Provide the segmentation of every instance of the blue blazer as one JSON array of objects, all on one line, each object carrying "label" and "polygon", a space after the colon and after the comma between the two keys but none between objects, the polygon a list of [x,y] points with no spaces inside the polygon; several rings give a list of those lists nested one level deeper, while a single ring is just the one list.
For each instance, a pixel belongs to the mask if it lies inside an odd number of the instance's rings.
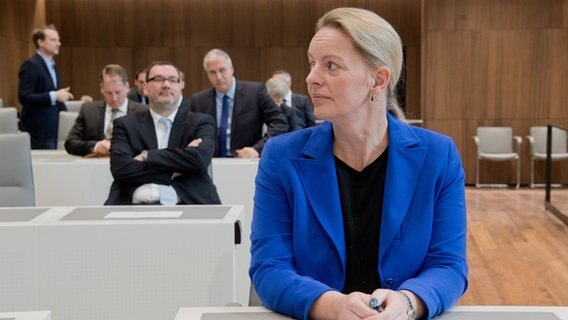
[{"label": "blue blazer", "polygon": [[[301,319],[307,319],[312,305],[319,296],[329,290],[341,291],[345,281],[346,249],[339,193],[333,151],[333,128],[331,123],[326,122],[321,125],[272,138],[266,145],[261,158],[257,175],[251,238],[251,265],[249,273],[262,303],[273,310]],[[464,174],[458,152],[450,138],[424,129],[408,125],[388,115],[389,146],[379,247],[379,270],[383,288],[396,290],[405,289],[416,293],[426,305],[428,318],[440,314],[452,306],[466,290],[468,269],[466,261],[466,216],[464,184]]]},{"label": "blue blazer", "polygon": [[56,67],[56,76],[58,87],[55,86],[49,72],[48,67],[40,55],[36,53],[35,55],[25,61],[22,65],[19,72],[19,83],[18,92],[19,100],[22,106],[20,121],[20,130],[29,132],[32,138],[42,139],[57,138],[59,118],[59,111],[66,111],[67,109],[64,103],[57,101],[54,107],[51,103],[49,92],[58,90],[61,86],[59,75]]}]

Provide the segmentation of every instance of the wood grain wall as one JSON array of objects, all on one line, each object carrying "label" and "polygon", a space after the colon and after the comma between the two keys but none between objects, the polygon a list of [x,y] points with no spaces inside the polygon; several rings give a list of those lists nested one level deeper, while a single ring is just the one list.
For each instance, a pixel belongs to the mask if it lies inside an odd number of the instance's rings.
[{"label": "wood grain wall", "polygon": [[17,95],[18,79],[18,71],[22,62],[36,50],[31,40],[31,36],[33,28],[45,24],[45,9],[44,0],[0,0],[0,7],[0,96],[4,101],[4,106],[19,106]]},{"label": "wood grain wall", "polygon": [[396,27],[407,47],[408,62],[407,99],[408,110],[417,115],[420,109],[420,0],[233,0],[123,0],[119,1],[97,0],[51,0],[46,3],[46,17],[60,28],[63,47],[57,60],[62,76],[63,83],[70,85],[76,95],[89,94],[99,99],[97,74],[106,63],[120,63],[131,73],[157,59],[172,61],[184,71],[187,79],[184,95],[189,96],[194,92],[210,86],[202,67],[202,58],[208,50],[217,47],[227,51],[232,56],[236,78],[263,82],[270,77],[273,70],[284,68],[289,70],[293,77],[293,91],[306,92],[305,78],[308,72],[306,52],[317,20],[324,12],[339,6],[354,6],[370,9],[380,14]]},{"label": "wood grain wall", "polygon": [[[478,126],[512,126],[515,134],[523,137],[522,154],[522,182],[529,183],[529,147],[526,139],[530,126],[552,124],[568,128],[568,0],[510,0],[504,1],[482,0],[423,0],[422,41],[423,48],[422,65],[422,114],[426,127],[448,134],[454,138],[462,154],[468,184],[474,183],[476,150],[472,137]],[[482,166],[482,180],[487,182],[514,181],[512,166],[502,163],[487,163]],[[559,180],[567,182],[568,176],[565,172]],[[538,177],[544,176],[541,165]],[[560,168],[558,163],[554,172],[559,173]]]}]

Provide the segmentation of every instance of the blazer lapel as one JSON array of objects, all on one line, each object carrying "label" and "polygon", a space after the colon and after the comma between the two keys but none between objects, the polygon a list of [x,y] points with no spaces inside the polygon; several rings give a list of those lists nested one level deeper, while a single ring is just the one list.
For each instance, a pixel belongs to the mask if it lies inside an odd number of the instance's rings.
[{"label": "blazer lapel", "polygon": [[[54,83],[53,84],[53,80],[49,71],[49,68],[46,63],[41,56],[37,53],[36,53],[35,57],[36,61],[42,66],[43,73],[43,77],[48,80],[45,82],[51,84],[49,85],[50,89],[54,90],[57,89]],[[59,83],[59,77],[56,68],[56,78]]]},{"label": "blazer lapel", "polygon": [[100,124],[98,125],[97,126],[97,136],[100,137],[104,137],[105,125],[105,120],[106,102],[102,101],[97,107],[98,108],[97,112],[94,113],[95,119],[95,123]]},{"label": "blazer lapel", "polygon": [[409,207],[410,202],[415,193],[416,186],[423,166],[426,153],[426,148],[414,134],[406,123],[395,119],[389,113],[389,149],[383,206],[381,230],[380,251],[379,257],[382,257],[398,232]]},{"label": "blazer lapel", "polygon": [[141,121],[138,122],[140,134],[148,147],[149,150],[158,149],[158,145],[156,133],[155,128],[152,117],[149,110],[140,114]]},{"label": "blazer lapel", "polygon": [[[243,105],[243,102],[245,99],[244,87],[240,86],[238,81],[237,81],[235,90],[235,94],[233,104],[232,114],[231,121],[231,132],[233,133],[238,132],[238,121],[242,116],[240,115],[241,111],[246,109],[246,106]],[[233,139],[231,139],[231,146],[233,143]]]},{"label": "blazer lapel", "polygon": [[170,134],[168,142],[168,147],[179,147],[183,146],[184,141],[182,141],[184,136],[187,132],[184,132],[183,128],[187,114],[187,110],[180,106],[177,113],[171,128]]},{"label": "blazer lapel", "polygon": [[302,154],[305,158],[293,159],[292,161],[297,171],[304,186],[305,193],[316,217],[325,230],[329,235],[334,244],[343,265],[345,265],[346,257],[342,214],[333,153],[333,132],[331,123],[327,122],[322,124],[314,130],[312,135],[303,149]]}]

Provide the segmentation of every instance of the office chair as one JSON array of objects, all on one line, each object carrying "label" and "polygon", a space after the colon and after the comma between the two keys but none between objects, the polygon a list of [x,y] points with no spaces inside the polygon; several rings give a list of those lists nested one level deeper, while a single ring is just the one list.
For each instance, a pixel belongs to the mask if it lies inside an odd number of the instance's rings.
[{"label": "office chair", "polygon": [[18,133],[18,123],[17,112],[15,108],[8,107],[10,108],[0,108],[0,134],[13,133]]},{"label": "office chair", "polygon": [[5,134],[0,134],[0,164],[0,206],[10,207],[19,206],[34,206],[35,204],[31,156],[30,135],[26,132],[21,133]]},{"label": "office chair", "polygon": [[[547,136],[547,126],[535,126],[530,128],[530,133],[527,137],[530,148],[530,187],[531,189],[537,186],[544,186],[544,184],[535,184],[534,179],[534,166],[536,160],[546,160]],[[565,130],[553,127],[552,130],[552,144],[551,157],[552,161],[568,159],[567,140],[567,134]]]},{"label": "office chair", "polygon": [[69,100],[65,102],[65,103],[68,112],[79,112],[81,107],[82,106],[84,102],[81,100]]},{"label": "office chair", "polygon": [[[481,184],[479,181],[479,174],[480,160],[495,161],[501,162],[513,160],[517,162],[517,179],[515,188],[519,188],[520,184],[520,146],[523,140],[518,136],[513,136],[512,127],[477,127],[477,135],[473,137],[477,148],[476,173],[476,188],[491,186],[495,187],[500,186],[507,186],[507,184]],[[516,141],[516,152],[513,151],[513,141]]]},{"label": "office chair", "polygon": [[78,112],[60,111],[59,113],[59,117],[58,138],[57,149],[65,149],[64,144],[71,129],[74,125],[76,119],[78,115]]}]

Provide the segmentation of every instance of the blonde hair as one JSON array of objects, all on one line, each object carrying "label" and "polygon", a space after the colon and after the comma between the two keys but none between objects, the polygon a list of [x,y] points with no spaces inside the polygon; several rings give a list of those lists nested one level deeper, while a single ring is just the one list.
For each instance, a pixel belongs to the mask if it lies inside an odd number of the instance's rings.
[{"label": "blonde hair", "polygon": [[385,20],[376,14],[368,10],[356,8],[336,8],[326,13],[319,20],[316,26],[316,32],[325,27],[331,27],[336,28],[342,31],[350,38],[356,49],[360,54],[364,60],[371,68],[386,67],[391,71],[391,77],[388,84],[387,101],[387,110],[400,119],[405,119],[404,114],[398,104],[395,94],[396,85],[400,77],[402,69],[403,57],[402,42],[399,36],[392,26]]}]

